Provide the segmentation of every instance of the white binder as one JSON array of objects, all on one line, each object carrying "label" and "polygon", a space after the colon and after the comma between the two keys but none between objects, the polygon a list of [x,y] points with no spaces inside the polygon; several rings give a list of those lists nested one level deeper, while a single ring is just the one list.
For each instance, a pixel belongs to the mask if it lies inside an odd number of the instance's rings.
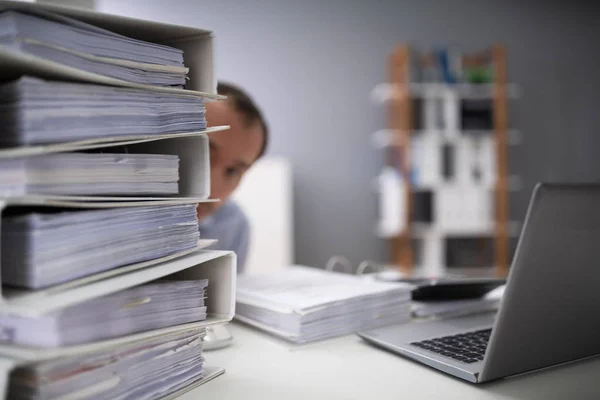
[{"label": "white binder", "polygon": [[[208,199],[210,195],[210,174],[209,141],[205,131],[195,133],[164,135],[158,137],[146,136],[126,138],[108,138],[59,144],[21,147],[5,149],[0,149],[0,159],[11,159],[60,152],[67,152],[112,147],[121,152],[177,155],[179,159],[179,195],[174,198],[181,197],[195,198],[200,202]],[[43,196],[47,199],[62,200],[85,200],[102,201],[117,200],[122,201],[145,200],[152,199],[147,197],[118,197],[96,196],[92,197],[78,196]],[[227,126],[208,128],[207,132],[217,132],[225,130]],[[26,197],[41,198],[42,196],[25,196]],[[170,197],[158,197],[160,201]]]}]

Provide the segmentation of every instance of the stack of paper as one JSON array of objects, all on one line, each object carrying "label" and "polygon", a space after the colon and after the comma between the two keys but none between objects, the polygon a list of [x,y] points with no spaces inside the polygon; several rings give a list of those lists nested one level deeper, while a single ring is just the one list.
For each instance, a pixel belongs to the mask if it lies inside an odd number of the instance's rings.
[{"label": "stack of paper", "polygon": [[1,246],[2,261],[1,270],[3,284],[36,289],[64,282],[125,265],[153,259],[195,248],[199,238],[196,204],[158,205],[146,207],[126,207],[103,210],[55,212],[30,212],[20,215],[6,217],[2,219]]},{"label": "stack of paper", "polygon": [[4,333],[0,338],[0,342],[39,347],[54,347],[79,344],[118,337],[135,333],[193,322],[206,320],[205,291],[208,284],[208,280],[194,280],[192,281],[160,281],[143,285],[113,294],[90,300],[56,311],[38,316],[0,315],[0,330]]},{"label": "stack of paper", "polygon": [[175,155],[63,153],[25,158],[0,160],[0,196],[18,196],[28,194],[75,195],[143,195],[165,195],[178,193],[179,167],[179,157]]},{"label": "stack of paper", "polygon": [[85,84],[48,81],[29,77],[24,77],[15,81],[0,85],[0,119],[3,123],[0,138],[0,146],[12,146],[28,144],[61,142],[104,137],[119,137],[135,135],[152,135],[194,132],[206,129],[205,108],[204,101],[201,97],[184,94],[162,93],[141,90]]},{"label": "stack of paper", "polygon": [[20,367],[11,374],[8,397],[14,400],[39,399],[119,400],[124,399],[157,399],[168,395],[204,378],[202,347],[202,339],[205,333],[203,329],[196,329],[185,332],[173,334],[131,343],[108,350],[77,356],[53,359]]},{"label": "stack of paper", "polygon": [[183,66],[183,52],[175,48],[128,38],[73,19],[42,11],[29,12],[6,11],[0,14],[0,46],[15,52],[20,52],[71,67],[102,75],[140,84],[183,87],[188,69]]},{"label": "stack of paper", "polygon": [[410,317],[411,286],[363,280],[359,277],[305,267],[295,266],[272,274],[243,276],[238,279],[236,303],[236,318],[242,321],[297,343],[302,343],[346,334],[392,324],[406,322]]}]

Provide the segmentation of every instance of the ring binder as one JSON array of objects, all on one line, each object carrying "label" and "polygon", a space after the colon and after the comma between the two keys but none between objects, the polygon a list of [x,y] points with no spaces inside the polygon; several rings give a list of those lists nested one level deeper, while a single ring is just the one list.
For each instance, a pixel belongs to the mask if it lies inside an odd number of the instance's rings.
[{"label": "ring binder", "polygon": [[[295,343],[305,343],[356,332],[374,327],[407,322],[410,318],[410,304],[412,285],[393,284],[364,279],[356,275],[302,266],[294,266],[272,273],[239,277],[236,305],[237,310],[236,319]],[[336,265],[352,266],[343,256],[332,257],[328,264],[331,269]]]},{"label": "ring binder", "polygon": [[357,269],[356,274],[357,275],[363,275],[365,270],[368,268],[372,268],[373,269],[375,273],[384,271],[384,267],[382,265],[370,260],[365,260],[360,263]]},{"label": "ring binder", "polygon": [[352,273],[352,266],[348,259],[342,256],[334,256],[330,258],[325,267],[325,270],[330,271],[334,271],[337,265],[341,265],[346,273]]}]

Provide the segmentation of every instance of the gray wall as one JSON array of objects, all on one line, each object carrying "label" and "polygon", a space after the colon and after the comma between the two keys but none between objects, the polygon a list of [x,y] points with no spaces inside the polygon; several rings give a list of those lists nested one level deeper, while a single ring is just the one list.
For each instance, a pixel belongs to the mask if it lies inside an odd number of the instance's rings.
[{"label": "gray wall", "polygon": [[600,148],[598,103],[600,99],[600,66],[596,43],[600,35],[598,7],[591,1],[509,1],[391,0],[387,1],[281,0],[181,0],[159,1],[137,0],[96,0],[100,11],[212,29],[216,32],[218,72],[220,77],[241,84],[251,92],[264,109],[273,133],[270,153],[288,156],[294,162],[296,262],[322,266],[332,254],[345,254],[354,264],[364,259],[384,260],[387,256],[387,244],[374,236],[375,199],[370,191],[373,179],[382,164],[383,154],[369,147],[368,134],[385,126],[384,110],[370,103],[368,94],[375,85],[385,79],[385,57],[399,41],[409,41],[418,46],[452,43],[471,51],[500,41],[508,47],[510,79],[523,87],[523,97],[512,105],[510,112],[511,125],[523,131],[525,136],[523,145],[511,151],[511,171],[521,173],[525,183],[523,191],[513,196],[511,212],[516,219],[522,219],[532,187],[536,181],[600,181],[600,162],[596,156]]}]

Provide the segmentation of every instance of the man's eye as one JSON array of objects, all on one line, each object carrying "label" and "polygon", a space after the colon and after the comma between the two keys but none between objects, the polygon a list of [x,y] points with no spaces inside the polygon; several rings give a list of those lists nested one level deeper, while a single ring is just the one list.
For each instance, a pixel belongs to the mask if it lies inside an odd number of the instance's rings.
[{"label": "man's eye", "polygon": [[213,166],[216,165],[217,158],[217,154],[216,149],[212,146],[210,146],[209,151],[209,158],[211,167],[215,167]]},{"label": "man's eye", "polygon": [[231,167],[233,168],[227,168],[225,172],[227,177],[234,177],[238,175],[239,175],[240,171],[239,168]]}]

